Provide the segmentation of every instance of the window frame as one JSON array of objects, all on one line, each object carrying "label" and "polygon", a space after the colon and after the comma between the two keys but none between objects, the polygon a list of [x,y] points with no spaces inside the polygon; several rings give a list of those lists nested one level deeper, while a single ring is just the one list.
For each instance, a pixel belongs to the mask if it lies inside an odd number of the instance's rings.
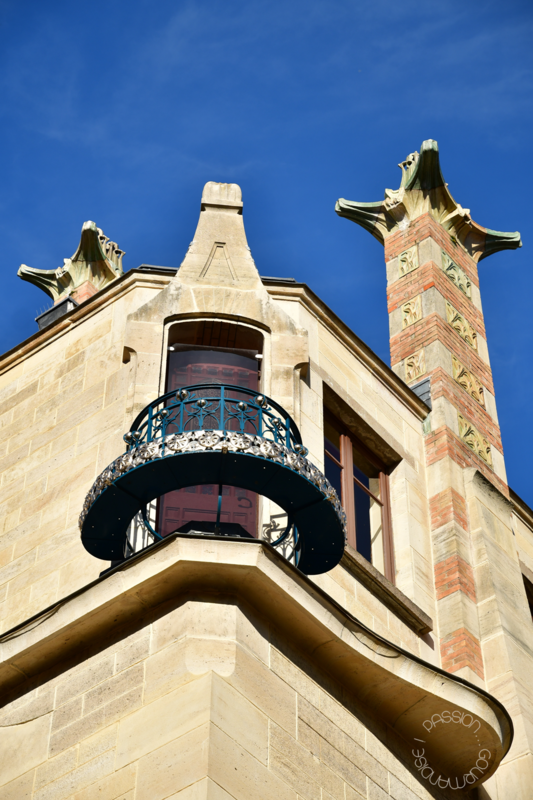
[{"label": "window frame", "polygon": [[[214,315],[200,316],[188,316],[169,318],[166,322],[164,341],[164,354],[160,376],[161,393],[170,392],[171,366],[170,353],[176,349],[184,351],[217,351],[231,354],[246,355],[256,351],[257,383],[257,393],[262,392],[264,383],[263,366],[264,353],[267,346],[267,335],[265,330],[248,322]],[[254,492],[255,496],[255,512],[256,521],[254,538],[260,539],[262,526],[262,496]],[[238,334],[255,336],[257,347],[236,347]],[[161,531],[163,524],[162,516],[164,495],[155,500],[156,510],[156,528]],[[194,341],[182,341],[192,336],[194,334]],[[195,382],[191,379],[191,386]]]},{"label": "window frame", "polygon": [[[332,460],[341,469],[341,501],[347,517],[347,543],[357,551],[356,515],[354,493],[352,487],[353,482],[382,507],[382,531],[384,575],[391,583],[395,585],[395,566],[390,498],[389,474],[387,465],[334,414],[325,406],[324,411],[324,420],[331,424],[339,434],[340,440],[340,462],[324,448],[324,457]],[[379,472],[380,498],[377,497],[353,475],[353,448],[357,449]]]}]

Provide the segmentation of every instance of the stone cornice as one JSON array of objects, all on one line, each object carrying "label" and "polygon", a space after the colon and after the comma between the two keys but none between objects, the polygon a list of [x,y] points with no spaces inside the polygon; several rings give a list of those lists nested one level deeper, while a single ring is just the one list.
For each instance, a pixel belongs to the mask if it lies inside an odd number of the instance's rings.
[{"label": "stone cornice", "polygon": [[383,384],[406,406],[420,419],[424,420],[429,414],[429,409],[391,369],[304,283],[288,283],[274,279],[265,279],[267,289],[272,296],[281,300],[295,298],[326,326],[331,333],[351,351],[354,356],[367,366],[374,376]]},{"label": "stone cornice", "polygon": [[399,618],[420,636],[433,631],[433,620],[421,609],[395,586],[370,563],[354,549],[350,545],[346,545],[341,564],[363,585],[376,596]]},{"label": "stone cornice", "polygon": [[509,487],[509,494],[513,512],[521,519],[523,523],[533,531],[533,510]]},{"label": "stone cornice", "polygon": [[[373,633],[265,543],[258,540],[222,540],[216,537],[172,535],[171,536],[128,561],[90,585],[7,633],[0,640],[0,691],[4,697],[80,653],[93,644],[132,625],[149,612],[182,595],[215,592],[219,598],[237,598],[248,603],[318,667],[326,671],[375,716],[414,747],[416,738],[424,739],[425,754],[432,767],[447,776],[467,775],[477,762],[480,747],[489,752],[489,765],[480,777],[474,774],[470,787],[487,779],[496,769],[512,743],[512,721],[501,704],[484,691],[419,659]],[[465,713],[475,720],[475,724],[442,724],[428,737],[427,724],[446,712],[462,719]]]},{"label": "stone cornice", "polygon": [[111,283],[84,302],[42,330],[36,332],[0,357],[0,374],[2,374],[72,329],[92,316],[106,306],[138,287],[160,290],[169,284],[175,273],[166,271],[157,272],[157,268],[152,268],[149,272],[136,268],[129,271]]}]

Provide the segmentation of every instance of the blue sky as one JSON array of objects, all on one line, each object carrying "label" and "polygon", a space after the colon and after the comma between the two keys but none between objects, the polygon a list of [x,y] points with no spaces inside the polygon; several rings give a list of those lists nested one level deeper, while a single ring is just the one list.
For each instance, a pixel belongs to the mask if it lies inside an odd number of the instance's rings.
[{"label": "blue sky", "polygon": [[369,234],[333,213],[337,197],[373,202],[400,182],[398,163],[427,137],[439,141],[443,173],[455,198],[482,225],[500,230],[520,230],[524,245],[520,251],[496,254],[480,265],[481,289],[509,482],[528,503],[533,505],[532,329],[533,309],[530,133],[533,126],[533,5],[517,1],[397,0],[289,0],[202,0],[179,2],[136,0],[83,3],[0,0],[0,119],[1,157],[0,206],[2,225],[0,351],[9,349],[36,331],[34,316],[49,304],[46,295],[15,276],[21,262],[43,269],[55,268],[77,248],[82,223],[91,218],[126,251],[125,269],[144,263],[179,266],[196,227],[202,186],[207,180],[238,182],[243,190],[247,234],[258,268],[263,275],[292,276],[307,283],[389,364],[384,250]]}]

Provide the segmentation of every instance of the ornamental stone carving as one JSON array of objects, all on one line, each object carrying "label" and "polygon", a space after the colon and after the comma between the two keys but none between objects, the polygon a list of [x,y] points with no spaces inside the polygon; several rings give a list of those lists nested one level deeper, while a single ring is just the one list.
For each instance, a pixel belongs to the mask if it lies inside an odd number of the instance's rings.
[{"label": "ornamental stone carving", "polygon": [[441,265],[442,269],[447,276],[461,292],[471,300],[471,283],[463,270],[443,251],[441,251],[442,256],[441,261]]},{"label": "ornamental stone carving", "polygon": [[396,190],[385,189],[385,199],[375,202],[350,201],[342,198],[337,201],[335,209],[338,215],[350,219],[367,230],[383,244],[389,236],[408,229],[411,223],[422,215],[428,214],[448,232],[460,246],[477,262],[497,251],[521,247],[520,233],[516,232],[500,232],[483,227],[473,221],[470,212],[454,200],[442,175],[437,141],[429,139],[423,142],[419,152],[414,152],[398,165],[402,172],[401,186]]},{"label": "ornamental stone carving", "polygon": [[21,265],[17,273],[20,278],[35,285],[44,291],[56,303],[70,296],[77,298],[78,289],[89,283],[92,287],[91,293],[98,291],[123,274],[122,259],[125,253],[100,230],[93,221],[88,221],[83,224],[80,242],[76,251],[71,258],[65,258],[63,265],[54,270],[43,270]]},{"label": "ornamental stone carving", "polygon": [[467,320],[446,300],[446,316],[448,322],[464,341],[468,344],[475,350],[477,350],[477,333]]},{"label": "ornamental stone carving", "polygon": [[405,379],[408,384],[426,373],[425,352],[423,348],[421,350],[409,356],[405,359]]},{"label": "ornamental stone carving", "polygon": [[487,439],[483,437],[475,427],[458,412],[459,431],[459,435],[461,439],[475,454],[492,467],[491,447]]},{"label": "ornamental stone carving", "polygon": [[452,364],[454,380],[474,399],[483,407],[485,407],[484,392],[483,386],[479,379],[462,364],[456,357],[452,355]]},{"label": "ornamental stone carving", "polygon": [[417,245],[415,245],[399,255],[399,278],[415,270],[419,265],[418,258]]},{"label": "ornamental stone carving", "polygon": [[409,326],[420,320],[422,316],[421,295],[417,296],[401,306],[402,320],[402,330]]}]

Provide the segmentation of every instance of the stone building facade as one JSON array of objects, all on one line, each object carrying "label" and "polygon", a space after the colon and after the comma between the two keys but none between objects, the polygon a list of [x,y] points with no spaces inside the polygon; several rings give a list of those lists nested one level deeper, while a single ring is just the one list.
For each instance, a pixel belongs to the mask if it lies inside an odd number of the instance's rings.
[{"label": "stone building facade", "polygon": [[[0,692],[0,800],[201,800],[331,800],[425,800],[460,796],[498,800],[533,797],[533,621],[533,512],[508,488],[480,299],[477,262],[496,250],[520,246],[519,236],[483,229],[452,198],[441,176],[436,142],[426,142],[402,164],[402,186],[379,203],[337,202],[337,213],[364,226],[384,244],[387,269],[392,369],[385,365],[304,283],[259,275],[244,234],[241,190],[234,184],[206,184],[197,231],[179,269],[144,266],[122,273],[122,251],[91,223],[85,223],[79,248],[57,271],[22,269],[19,274],[49,292],[56,305],[39,319],[39,331],[1,358]],[[265,445],[244,426],[242,439],[199,420],[212,439],[181,431],[180,454],[141,445],[133,427],[126,464],[124,436],[147,405],[171,391],[179,408],[192,401],[183,387],[211,383],[239,385],[251,400],[240,409],[278,407],[294,420],[304,444]],[[147,487],[145,521],[127,484],[142,468],[146,487],[152,471],[175,476],[158,502]],[[187,478],[187,464],[228,462],[250,471],[239,483]],[[283,486],[318,496],[311,512],[302,501],[296,514]],[[277,460],[278,476],[256,494],[248,487]],[[345,510],[321,528],[319,512],[330,513],[338,496]],[[128,524],[119,549],[108,541]],[[157,412],[161,421],[173,406],[167,399]],[[114,553],[105,563],[90,552]]]}]

